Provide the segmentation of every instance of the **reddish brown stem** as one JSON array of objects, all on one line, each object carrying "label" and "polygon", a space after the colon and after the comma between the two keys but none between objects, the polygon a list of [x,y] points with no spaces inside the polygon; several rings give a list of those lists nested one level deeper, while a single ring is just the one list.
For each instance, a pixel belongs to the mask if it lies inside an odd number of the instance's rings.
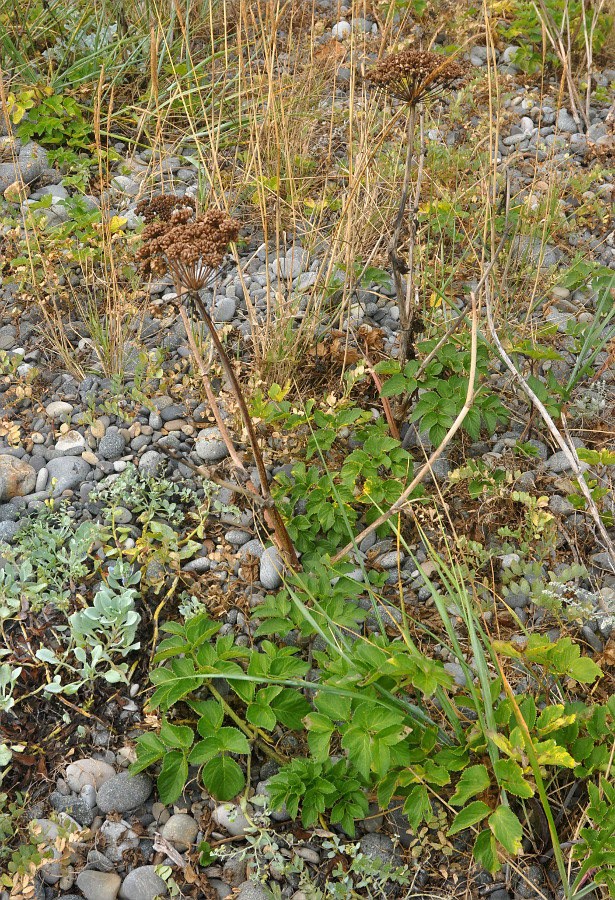
[{"label": "reddish brown stem", "polygon": [[[228,378],[240,409],[241,414],[248,436],[260,481],[260,489],[262,497],[266,500],[271,500],[266,470],[253,425],[240,385],[213,323],[197,292],[191,292],[190,296],[198,310],[209,332],[223,368]],[[273,505],[268,511],[282,552],[288,564],[293,570],[298,571],[300,566],[293,544],[277,507]]]}]

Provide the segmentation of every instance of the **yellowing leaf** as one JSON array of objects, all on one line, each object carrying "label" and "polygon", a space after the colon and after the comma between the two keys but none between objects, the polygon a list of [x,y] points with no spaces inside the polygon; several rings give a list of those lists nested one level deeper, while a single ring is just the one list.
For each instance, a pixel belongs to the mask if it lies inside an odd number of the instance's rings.
[{"label": "yellowing leaf", "polygon": [[127,224],[127,219],[119,216],[113,216],[109,222],[109,229],[112,234],[119,232]]}]

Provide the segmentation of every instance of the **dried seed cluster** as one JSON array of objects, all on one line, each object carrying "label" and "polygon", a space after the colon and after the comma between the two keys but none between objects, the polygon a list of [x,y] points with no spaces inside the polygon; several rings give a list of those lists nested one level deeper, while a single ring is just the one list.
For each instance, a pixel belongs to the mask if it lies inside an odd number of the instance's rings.
[{"label": "dried seed cluster", "polygon": [[144,243],[136,254],[143,275],[154,275],[160,277],[170,271],[177,284],[191,291],[199,291],[222,262],[230,242],[237,240],[240,224],[222,211],[213,209],[195,217],[193,208],[174,208],[166,220],[150,222],[143,231]]},{"label": "dried seed cluster", "polygon": [[195,202],[193,198],[188,196],[181,198],[174,194],[158,195],[150,200],[145,199],[139,202],[135,209],[136,214],[144,218],[146,225],[156,220],[168,222],[175,211],[185,208],[190,208],[195,211]]},{"label": "dried seed cluster", "polygon": [[453,86],[456,81],[466,78],[468,67],[462,63],[449,60],[437,53],[412,49],[389,55],[375,65],[367,77],[376,87],[409,104],[414,104]]}]

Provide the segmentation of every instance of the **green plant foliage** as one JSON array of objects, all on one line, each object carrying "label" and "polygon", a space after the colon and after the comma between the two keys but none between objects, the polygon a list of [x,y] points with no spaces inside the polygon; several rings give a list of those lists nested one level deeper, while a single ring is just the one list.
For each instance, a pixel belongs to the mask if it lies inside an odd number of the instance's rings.
[{"label": "green plant foliage", "polygon": [[[466,401],[470,360],[470,350],[452,343],[443,345],[417,381],[420,360],[407,361],[402,371],[396,360],[385,361],[376,367],[377,372],[391,376],[383,385],[381,396],[388,397],[406,394],[412,397],[419,393],[419,398],[412,411],[410,421],[417,424],[419,431],[428,431],[430,439],[434,446],[439,446]],[[463,427],[473,440],[478,440],[483,424],[489,434],[493,433],[498,423],[507,421],[508,415],[497,394],[488,392],[484,387],[479,390],[472,407],[464,420]],[[479,345],[477,353],[477,378],[487,375],[490,367],[490,356],[487,346]],[[420,343],[419,349],[427,355],[436,347],[437,340]]]},{"label": "green plant foliage", "polygon": [[53,146],[62,145],[71,149],[85,149],[91,146],[93,138],[93,128],[84,120],[81,109],[73,98],[55,93],[52,87],[24,89],[18,95],[10,94],[7,99],[8,112],[17,128],[17,135],[23,143],[34,140],[45,146]]},{"label": "green plant foliage", "polygon": [[319,815],[329,809],[331,824],[339,823],[353,837],[355,832],[354,819],[367,815],[369,806],[364,788],[365,782],[361,775],[342,759],[334,763],[328,758],[320,762],[313,759],[295,759],[269,780],[268,789],[273,809],[280,809],[284,804],[292,818],[297,818],[301,806],[301,821],[306,828],[317,823]]}]

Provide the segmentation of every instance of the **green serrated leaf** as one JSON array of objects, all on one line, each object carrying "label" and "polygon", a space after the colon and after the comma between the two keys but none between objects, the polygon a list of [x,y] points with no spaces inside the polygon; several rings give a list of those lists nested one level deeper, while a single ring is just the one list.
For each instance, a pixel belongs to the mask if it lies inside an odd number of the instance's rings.
[{"label": "green serrated leaf", "polygon": [[497,855],[495,838],[489,829],[485,829],[478,834],[473,850],[473,856],[483,867],[493,874],[501,868]]},{"label": "green serrated leaf", "polygon": [[500,844],[512,855],[518,855],[522,850],[522,842],[523,830],[520,822],[516,815],[511,811],[509,807],[499,806],[489,818],[489,826],[493,834]]},{"label": "green serrated leaf", "polygon": [[490,786],[490,779],[486,767],[482,764],[469,767],[464,770],[457,785],[456,791],[450,801],[452,805],[460,806],[466,803],[468,799],[485,790]]},{"label": "green serrated leaf", "polygon": [[191,728],[187,726],[179,726],[169,723],[163,716],[160,732],[160,738],[167,747],[182,749],[189,749],[192,745],[194,738],[194,734]]},{"label": "green serrated leaf", "polygon": [[426,785],[416,785],[409,794],[404,804],[403,811],[407,817],[413,831],[417,830],[427,811],[431,811],[431,806],[428,791]]},{"label": "green serrated leaf", "polygon": [[202,772],[203,783],[217,800],[226,801],[233,799],[245,786],[245,777],[239,765],[230,757],[223,755],[211,759],[204,768]]},{"label": "green serrated leaf", "polygon": [[487,816],[491,811],[490,807],[482,801],[473,801],[456,815],[450,828],[447,833],[450,836],[477,823]]},{"label": "green serrated leaf", "polygon": [[158,791],[161,802],[167,805],[173,804],[180,796],[187,781],[188,775],[188,765],[185,753],[178,750],[173,750],[166,754],[163,760],[162,768],[157,780]]}]

